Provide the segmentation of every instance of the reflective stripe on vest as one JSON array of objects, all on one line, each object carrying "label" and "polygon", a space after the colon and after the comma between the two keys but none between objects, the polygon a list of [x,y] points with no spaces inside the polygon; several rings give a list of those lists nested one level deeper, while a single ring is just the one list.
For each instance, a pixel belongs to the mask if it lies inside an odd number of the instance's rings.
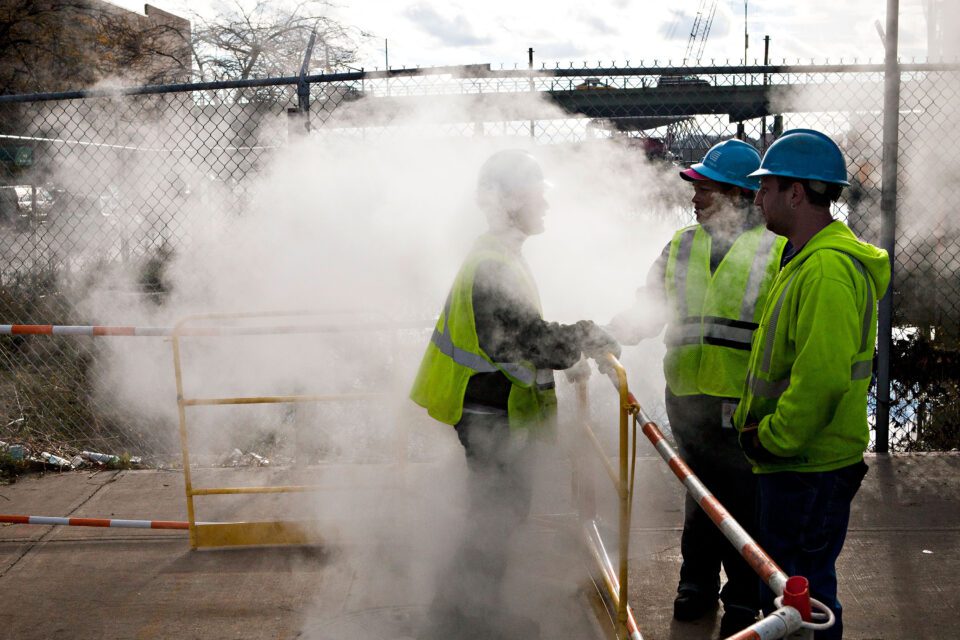
[{"label": "reflective stripe on vest", "polygon": [[703,320],[703,343],[741,350],[750,351],[754,331],[759,326],[756,322],[705,316]]},{"label": "reflective stripe on vest", "polygon": [[[747,282],[740,315],[740,320],[754,324],[754,330],[758,325],[752,322],[755,316],[756,306],[759,299],[760,290],[768,265],[768,260],[772,249],[779,236],[772,233],[763,233],[753,260]],[[748,341],[748,348],[753,336]]]},{"label": "reflective stripe on vest", "polygon": [[671,347],[700,344],[702,335],[702,343],[750,351],[753,333],[758,326],[756,322],[739,320],[710,316],[703,317],[687,317],[681,322],[670,326],[665,338],[666,346]]},{"label": "reflective stripe on vest", "polygon": [[673,347],[690,344],[700,344],[700,317],[685,317],[682,321],[669,325],[665,337],[665,344],[669,347]]},{"label": "reflective stripe on vest", "polygon": [[690,320],[687,316],[687,277],[689,266],[689,260],[692,250],[695,235],[697,227],[693,227],[684,232],[681,238],[676,257],[674,278],[675,282],[675,295],[678,305],[677,309],[678,313],[678,317],[683,318],[685,322]]},{"label": "reflective stripe on vest", "polygon": [[[759,296],[759,290],[768,266],[769,255],[778,237],[771,233],[764,233],[754,254],[743,297],[739,320],[753,324],[754,329],[757,325],[751,321],[755,316],[756,306]],[[697,227],[693,227],[683,232],[677,252],[674,279],[675,296],[678,304],[678,316],[683,318],[683,323],[698,322],[698,318],[687,316],[687,298],[686,291],[689,262]]]},{"label": "reflective stripe on vest", "polygon": [[700,344],[700,316],[687,316],[687,277],[689,270],[689,261],[693,246],[697,227],[692,227],[682,233],[674,264],[674,296],[677,305],[676,310],[678,321],[669,323],[665,335],[665,343],[668,347],[673,347],[696,344]]},{"label": "reflective stripe on vest", "polygon": [[668,323],[665,339],[667,353],[664,359],[664,371],[668,387],[675,395],[705,394],[719,396],[733,396],[739,394],[747,377],[748,358],[757,324],[758,310],[765,300],[784,240],[757,225],[738,234],[715,269],[711,267],[711,235],[701,226],[688,227],[674,235],[667,260],[664,284],[673,319]]},{"label": "reflective stripe on vest", "polygon": [[[754,396],[763,398],[772,399],[778,398],[785,392],[788,387],[791,379],[788,377],[775,381],[768,381],[757,378],[751,378],[751,391]],[[851,366],[851,380],[857,380],[868,379],[872,376],[873,370],[873,360],[855,362]]]},{"label": "reflective stripe on vest", "polygon": [[529,387],[535,384],[538,389],[542,390],[555,388],[554,372],[550,370],[536,370],[517,363],[491,362],[479,355],[461,349],[455,346],[447,330],[450,313],[449,300],[444,308],[444,328],[442,332],[435,328],[430,341],[444,354],[449,357],[455,362],[478,373],[492,373],[501,371],[514,378],[524,385]]},{"label": "reflective stripe on vest", "polygon": [[[774,339],[785,298],[798,272],[794,272],[791,276],[778,299],[767,328],[761,371],[765,374],[769,373],[772,357]],[[867,291],[867,301],[861,328],[861,340],[858,354],[867,350],[874,303],[873,284],[861,262],[856,258],[844,252],[840,252],[848,256],[859,273],[865,280]],[[789,377],[774,381],[763,380],[754,376],[751,371],[750,376],[749,387],[754,396],[771,399],[779,398],[787,389],[790,381]],[[859,380],[871,378],[873,370],[872,359],[854,362],[851,366],[851,380]]]}]

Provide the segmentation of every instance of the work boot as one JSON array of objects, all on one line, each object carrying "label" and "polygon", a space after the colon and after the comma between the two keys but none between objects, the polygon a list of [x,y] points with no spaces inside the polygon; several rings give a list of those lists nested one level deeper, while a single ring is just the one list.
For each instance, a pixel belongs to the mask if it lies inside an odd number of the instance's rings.
[{"label": "work boot", "polygon": [[710,597],[698,591],[688,590],[681,590],[676,597],[674,601],[674,611],[673,616],[675,620],[684,622],[696,620],[703,617],[715,609],[717,602],[716,596]]},{"label": "work boot", "polygon": [[755,623],[757,617],[756,612],[745,607],[731,606],[725,606],[720,625],[720,638],[727,638]]}]

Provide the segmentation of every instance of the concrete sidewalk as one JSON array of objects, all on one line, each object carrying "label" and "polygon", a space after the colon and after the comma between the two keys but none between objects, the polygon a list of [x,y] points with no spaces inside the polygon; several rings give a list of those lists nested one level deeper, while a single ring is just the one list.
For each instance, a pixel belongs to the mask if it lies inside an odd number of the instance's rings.
[{"label": "concrete sidewalk", "polygon": [[[404,560],[411,550],[383,535],[359,542],[361,529],[341,528],[328,544],[296,548],[254,548],[190,551],[185,532],[10,525],[0,526],[0,628],[8,638],[300,638],[342,640],[365,638],[412,638],[428,604],[432,577]],[[960,596],[949,586],[960,565],[960,456],[945,454],[870,459],[871,470],[857,499],[848,542],[840,563],[841,598],[845,606],[846,639],[960,638]],[[716,620],[682,625],[669,619],[679,563],[679,533],[682,514],[681,487],[658,458],[639,458],[632,544],[631,600],[645,639],[716,638]],[[583,591],[586,573],[551,522],[561,520],[568,485],[563,468],[534,499],[534,511],[551,517],[535,517],[519,536],[509,596],[536,610],[545,638],[597,638],[597,627],[588,611]],[[0,487],[0,512],[11,514],[185,520],[182,474],[166,470],[51,474]],[[288,497],[270,496],[243,503],[233,496],[198,513],[198,519],[223,520],[274,517]],[[275,483],[287,478],[283,469],[209,469],[198,473],[208,487]],[[388,477],[381,477],[365,495],[351,497],[350,518],[375,518],[384,501],[393,500]],[[308,472],[351,485],[349,474],[334,468]],[[421,466],[413,482],[436,482],[435,473]]]},{"label": "concrete sidewalk", "polygon": [[[960,456],[953,454],[917,454],[866,458],[870,470],[853,504],[853,512],[845,546],[838,564],[839,596],[844,608],[844,639],[853,640],[960,638],[960,594],[950,586],[960,569]],[[691,623],[672,622],[672,605],[680,563],[679,540],[682,515],[679,492],[669,498],[658,491],[642,494],[637,488],[631,559],[631,595],[645,638],[703,640],[717,637],[721,610],[714,619]],[[661,465],[660,473],[666,483],[673,475]]]}]

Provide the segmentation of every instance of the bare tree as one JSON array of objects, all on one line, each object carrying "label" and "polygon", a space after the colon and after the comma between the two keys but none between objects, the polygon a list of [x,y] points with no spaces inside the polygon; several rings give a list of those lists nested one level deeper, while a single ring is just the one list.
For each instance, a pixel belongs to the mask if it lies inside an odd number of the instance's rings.
[{"label": "bare tree", "polygon": [[330,3],[325,0],[297,0],[294,4],[259,0],[237,0],[211,17],[191,15],[194,24],[148,6],[148,16],[129,12],[101,0],[0,0],[0,93],[40,92],[83,88],[110,76],[121,76],[138,83],[153,84],[192,79],[209,81],[297,75],[312,31],[317,33],[313,68],[331,71],[356,62],[357,41],[369,34],[344,25],[329,17]]},{"label": "bare tree", "polygon": [[304,0],[288,7],[278,7],[277,3],[260,0],[249,2],[234,0],[230,8],[208,19],[194,14],[193,51],[196,75],[200,81],[230,80],[257,77],[277,77],[297,75],[311,34],[316,31],[315,66],[330,71],[356,62],[357,49],[356,40],[369,35],[359,30],[344,26],[327,15],[331,3],[324,0]]},{"label": "bare tree", "polygon": [[189,21],[148,7],[148,17],[128,13],[122,10],[105,10],[96,14],[98,36],[95,47],[95,58],[114,75],[123,75],[140,84],[158,84],[189,81],[192,75],[191,68],[192,51],[191,42],[191,30]]},{"label": "bare tree", "polygon": [[60,28],[64,19],[80,23],[85,3],[29,0],[3,0],[0,4],[0,85],[5,93],[19,93],[51,90],[61,87],[61,77],[71,77],[75,82],[91,81],[86,52],[74,34],[65,32]]}]

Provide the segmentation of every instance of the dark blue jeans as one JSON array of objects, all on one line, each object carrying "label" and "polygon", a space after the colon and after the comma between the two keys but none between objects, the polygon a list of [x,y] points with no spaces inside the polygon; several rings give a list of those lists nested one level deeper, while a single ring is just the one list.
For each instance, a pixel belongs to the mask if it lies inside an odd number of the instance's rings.
[{"label": "dark blue jeans", "polygon": [[[785,472],[758,475],[757,513],[758,517],[758,542],[788,576],[800,575],[809,579],[811,596],[833,609],[837,622],[831,629],[814,634],[817,640],[837,640],[842,638],[842,608],[837,598],[837,581],[835,564],[844,544],[852,502],[868,469],[864,462],[857,463],[834,471],[809,473]],[[761,602],[765,615],[774,610],[774,594],[764,584],[761,588]]]}]

